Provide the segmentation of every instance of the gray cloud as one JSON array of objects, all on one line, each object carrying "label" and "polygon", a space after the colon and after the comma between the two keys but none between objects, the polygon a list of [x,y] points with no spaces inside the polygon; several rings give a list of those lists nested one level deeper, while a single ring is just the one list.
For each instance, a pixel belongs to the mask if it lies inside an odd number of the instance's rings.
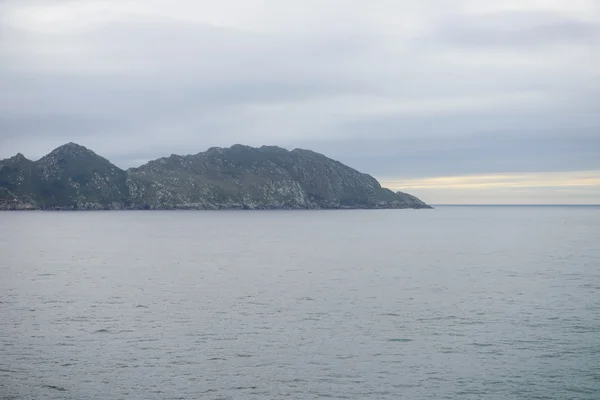
[{"label": "gray cloud", "polygon": [[537,137],[515,133],[497,132],[486,135],[464,135],[456,137],[442,137],[428,142],[415,138],[395,139],[386,141],[384,145],[358,139],[332,143],[323,147],[331,154],[336,155],[358,168],[386,179],[404,179],[460,175],[531,172],[554,172],[578,170],[598,170],[598,157],[600,157],[600,138],[595,131],[581,132],[567,141],[564,131],[543,134]]},{"label": "gray cloud", "polygon": [[458,15],[443,19],[437,29],[431,33],[431,39],[441,44],[470,47],[505,47],[515,49],[542,46],[569,45],[590,45],[597,44],[600,39],[600,27],[597,21],[582,20],[559,14],[547,12],[513,12],[507,12],[476,15]]},{"label": "gray cloud", "polygon": [[169,153],[195,153],[213,145],[268,144],[316,149],[381,177],[417,177],[460,174],[600,169],[600,78],[599,23],[594,5],[546,8],[532,1],[506,2],[507,8],[465,0],[452,2],[424,1],[419,3],[378,0],[378,7],[365,7],[366,2],[329,0],[317,3],[279,2],[260,7],[242,1],[228,0],[221,7],[208,2],[178,2],[176,7],[160,0],[117,2],[70,2],[8,1],[0,4],[0,158],[8,157],[20,150],[34,159],[68,140],[82,143],[125,168]]}]

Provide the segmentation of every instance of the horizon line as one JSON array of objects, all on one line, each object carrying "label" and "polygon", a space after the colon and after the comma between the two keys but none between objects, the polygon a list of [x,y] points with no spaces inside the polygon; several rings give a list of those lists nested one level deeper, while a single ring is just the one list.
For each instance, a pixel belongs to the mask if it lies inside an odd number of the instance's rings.
[{"label": "horizon line", "polygon": [[431,203],[430,205],[435,207],[444,206],[493,206],[498,207],[509,206],[517,206],[548,207],[557,206],[580,207],[600,207],[600,204],[591,203],[587,204],[568,204],[564,203],[548,204],[522,203],[524,204],[516,203],[503,204],[493,203],[480,203],[476,204],[462,203],[455,203],[435,204]]}]

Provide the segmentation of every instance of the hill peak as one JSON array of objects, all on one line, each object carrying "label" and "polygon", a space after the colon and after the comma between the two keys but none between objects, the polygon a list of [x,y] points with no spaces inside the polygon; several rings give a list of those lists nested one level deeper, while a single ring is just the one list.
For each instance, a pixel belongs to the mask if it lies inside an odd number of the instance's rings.
[{"label": "hill peak", "polygon": [[92,151],[87,148],[83,146],[73,142],[69,142],[54,149],[50,154],[57,153],[67,153],[88,152],[93,153]]},{"label": "hill peak", "polygon": [[19,152],[14,156],[9,159],[9,160],[13,162],[18,163],[25,161],[29,161],[23,154]]},{"label": "hill peak", "polygon": [[50,163],[52,164],[60,160],[65,159],[73,159],[75,158],[83,160],[84,159],[100,159],[104,160],[104,158],[100,156],[93,151],[83,146],[73,142],[69,142],[56,148],[49,153],[45,156],[41,158],[38,162],[44,164]]}]

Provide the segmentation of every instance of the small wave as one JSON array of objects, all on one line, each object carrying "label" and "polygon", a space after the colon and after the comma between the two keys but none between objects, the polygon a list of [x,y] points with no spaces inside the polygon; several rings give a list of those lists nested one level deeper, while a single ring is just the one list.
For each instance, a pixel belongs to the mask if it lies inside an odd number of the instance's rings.
[{"label": "small wave", "polygon": [[160,340],[156,338],[141,338],[139,339],[133,339],[128,341],[127,343],[138,343],[151,342],[155,342]]},{"label": "small wave", "polygon": [[541,354],[543,355],[538,356],[538,358],[546,359],[547,358],[559,358],[563,354],[567,354],[563,352],[563,353],[561,354],[555,353]]},{"label": "small wave", "polygon": [[448,315],[450,316],[438,316],[426,318],[417,318],[416,320],[420,322],[429,322],[436,321],[453,320],[458,319],[458,317],[453,315]]},{"label": "small wave", "polygon": [[591,284],[581,284],[583,285],[579,285],[579,287],[584,288],[600,289],[600,286]]},{"label": "small wave", "polygon": [[64,321],[75,322],[82,322],[89,321],[89,317],[85,316],[76,316],[78,317],[66,318],[65,317]]},{"label": "small wave", "polygon": [[570,392],[584,394],[592,394],[596,393],[595,389],[583,387],[576,387],[572,386],[574,387],[566,387],[565,390]]},{"label": "small wave", "polygon": [[411,342],[412,340],[413,339],[405,338],[393,338],[388,340],[390,342],[403,342],[403,343],[407,342]]},{"label": "small wave", "polygon": [[100,329],[93,332],[94,333],[109,333],[111,332],[107,329]]},{"label": "small wave", "polygon": [[212,339],[214,341],[236,341],[239,339],[236,337],[220,337]]},{"label": "small wave", "polygon": [[336,357],[335,358],[339,360],[346,360],[355,358],[357,356],[351,355],[336,355]]},{"label": "small wave", "polygon": [[62,387],[54,385],[44,385],[44,387],[58,391],[62,391],[62,392],[66,391],[66,389]]},{"label": "small wave", "polygon": [[593,327],[581,325],[576,325],[572,327],[572,331],[575,333],[591,333],[596,332],[596,328],[595,330]]},{"label": "small wave", "polygon": [[146,308],[146,309],[150,307],[143,305],[137,305],[136,308]]},{"label": "small wave", "polygon": [[268,304],[263,302],[258,302],[250,301],[246,303],[250,305],[261,306],[268,306]]},{"label": "small wave", "polygon": [[458,324],[463,325],[481,325],[485,323],[482,321],[459,321]]},{"label": "small wave", "polygon": [[398,384],[391,386],[397,389],[417,388],[422,386],[420,385],[422,384],[410,384],[406,383],[408,384]]}]

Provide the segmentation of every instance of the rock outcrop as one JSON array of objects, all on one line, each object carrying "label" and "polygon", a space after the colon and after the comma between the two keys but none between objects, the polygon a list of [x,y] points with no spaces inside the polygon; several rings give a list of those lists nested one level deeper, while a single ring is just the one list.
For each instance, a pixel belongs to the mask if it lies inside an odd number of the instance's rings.
[{"label": "rock outcrop", "polygon": [[227,148],[213,148],[194,155],[180,156],[176,155],[151,161],[142,166],[124,171],[85,147],[70,143],[56,149],[36,162],[28,160],[21,154],[0,162],[0,210],[55,209],[88,210],[93,209],[330,209],[431,208],[416,197],[400,192],[395,193],[382,187],[373,177],[359,172],[341,163],[309,150],[296,149],[292,151],[273,146],[253,147],[238,145]]}]

